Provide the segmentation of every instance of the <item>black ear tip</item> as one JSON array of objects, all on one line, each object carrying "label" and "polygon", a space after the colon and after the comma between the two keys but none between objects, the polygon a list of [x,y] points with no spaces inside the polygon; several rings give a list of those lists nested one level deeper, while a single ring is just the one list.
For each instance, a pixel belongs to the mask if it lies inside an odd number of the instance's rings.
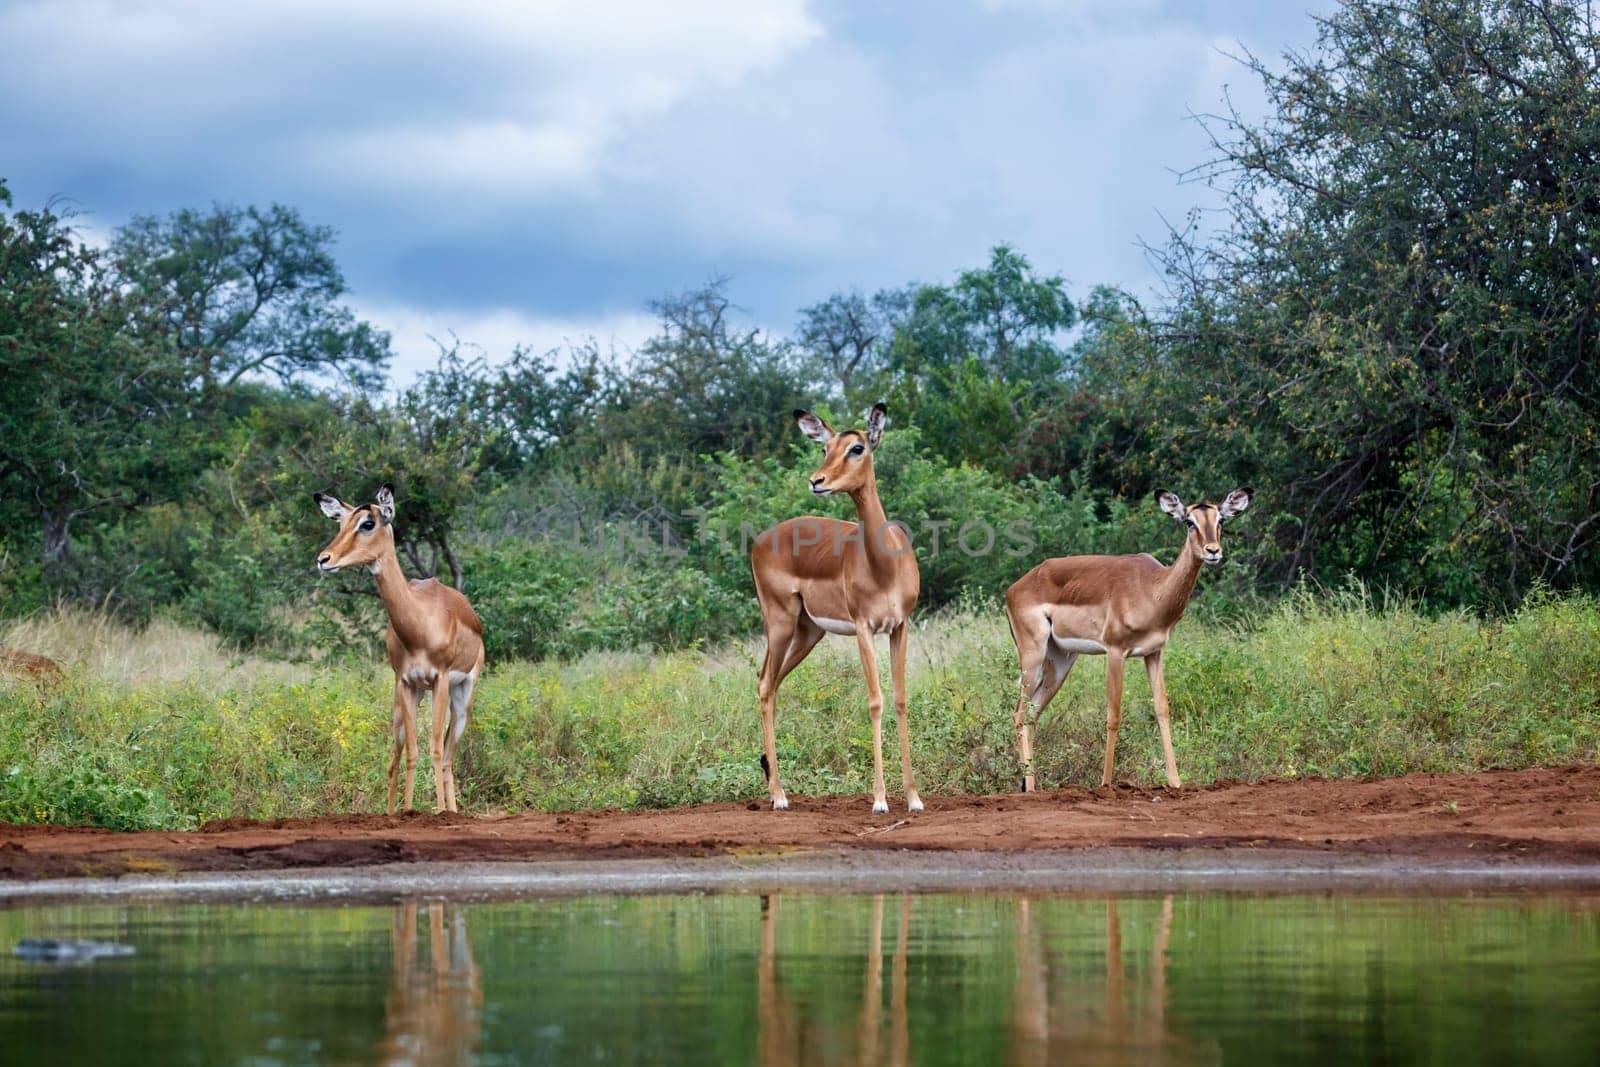
[{"label": "black ear tip", "polygon": [[319,491],[315,491],[311,494],[315,503],[320,504],[324,498],[324,494]]},{"label": "black ear tip", "polygon": [[1154,497],[1159,501],[1170,494],[1170,491],[1163,489],[1159,489],[1154,492]]},{"label": "black ear tip", "polygon": [[390,483],[385,482],[379,490],[392,496],[394,492],[394,486]]},{"label": "black ear tip", "polygon": [[803,409],[794,409],[793,416],[796,420],[804,419],[809,413]]},{"label": "black ear tip", "polygon": [[1248,497],[1253,495],[1253,489],[1247,486],[1246,487],[1242,487],[1237,491]]},{"label": "black ear tip", "polygon": [[873,410],[880,414],[887,415],[887,409],[886,405],[882,400],[873,405]]}]

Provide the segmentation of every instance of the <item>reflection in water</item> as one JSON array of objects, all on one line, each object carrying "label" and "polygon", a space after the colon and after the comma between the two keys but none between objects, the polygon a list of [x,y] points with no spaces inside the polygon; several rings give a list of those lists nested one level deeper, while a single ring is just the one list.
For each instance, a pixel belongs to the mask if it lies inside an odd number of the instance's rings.
[{"label": "reflection in water", "polygon": [[392,967],[386,1004],[383,1061],[390,1064],[456,1064],[470,1062],[477,1052],[481,1034],[483,994],[479,967],[475,964],[462,907],[435,902],[429,905],[429,949],[426,963],[418,957],[418,903],[409,901],[395,907],[392,928]]},{"label": "reflection in water", "polygon": [[[903,896],[783,894],[766,900],[740,895],[575,898],[495,903],[333,907],[92,904],[0,908],[0,1061],[23,1063],[577,1063],[581,1062],[898,1064],[1203,1062],[1418,1063],[1600,1062],[1600,896],[1500,896],[1461,898],[1175,896],[1122,898],[980,894]],[[77,966],[46,965],[12,957],[9,946],[28,937],[82,938],[134,944],[136,955]]]},{"label": "reflection in water", "polygon": [[759,1043],[761,1062],[770,1067],[829,1061],[900,1067],[910,1062],[910,1036],[907,1012],[907,967],[912,901],[910,896],[900,896],[898,933],[892,965],[887,1059],[883,1058],[883,943],[884,895],[873,895],[865,961],[865,976],[853,1057],[839,1055],[848,1025],[831,1025],[832,1021],[808,1011],[802,998],[787,995],[780,977],[777,944],[781,897],[774,895],[761,897],[761,943],[757,967]]},{"label": "reflection in water", "polygon": [[1010,1061],[1023,1066],[1064,1061],[1087,1063],[1122,1064],[1220,1062],[1220,1049],[1204,1046],[1168,1032],[1166,1021],[1166,975],[1173,914],[1173,897],[1168,895],[1162,901],[1146,973],[1130,990],[1124,960],[1122,924],[1116,899],[1105,900],[1105,963],[1102,981],[1071,975],[1050,945],[1043,923],[1034,917],[1032,899],[1018,898],[1015,902],[1015,950],[1016,964]]},{"label": "reflection in water", "polygon": [[[1061,913],[1028,898],[1016,898],[1013,913],[1014,976],[1008,1048],[1009,1062],[1027,1067],[1065,1061],[1109,1064],[1218,1062],[1221,1050],[1169,1033],[1166,1023],[1167,969],[1174,909],[1172,896],[1160,903],[1147,964],[1125,958],[1123,924],[1116,899],[1105,900],[1103,970],[1083,970],[1081,910],[1066,911],[1069,930],[1048,931],[1046,917]],[[900,1067],[912,1061],[907,996],[912,897],[900,895],[898,928],[890,968],[887,1027],[883,1015],[885,896],[873,896],[865,944],[864,979],[853,1041],[848,1020],[823,1016],[806,997],[814,990],[785,987],[778,946],[783,900],[774,894],[761,899],[761,940],[757,969],[760,1062],[772,1067],[827,1061]],[[1062,949],[1073,949],[1073,961],[1064,957]]]}]

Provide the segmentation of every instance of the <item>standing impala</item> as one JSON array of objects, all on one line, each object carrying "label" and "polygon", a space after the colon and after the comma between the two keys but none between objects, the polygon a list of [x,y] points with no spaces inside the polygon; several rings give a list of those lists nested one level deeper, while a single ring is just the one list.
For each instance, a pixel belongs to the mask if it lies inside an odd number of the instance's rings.
[{"label": "standing impala", "polygon": [[431,578],[407,581],[397,561],[392,523],[395,512],[392,485],[383,485],[373,503],[352,507],[328,494],[312,494],[324,514],[340,523],[340,530],[318,556],[318,569],[326,574],[356,565],[368,565],[376,577],[379,593],[389,617],[386,640],[389,661],[396,677],[393,705],[393,751],[389,770],[387,811],[393,813],[402,751],[406,762],[405,809],[412,809],[417,755],[416,710],[421,692],[432,689],[434,713],[430,745],[439,811],[458,810],[453,765],[456,747],[470,719],[473,694],[485,660],[481,623],[464,594]]},{"label": "standing impala", "polygon": [[894,704],[898,722],[902,777],[909,811],[924,808],[916,789],[909,745],[905,682],[908,622],[919,595],[920,577],[909,536],[887,520],[876,489],[872,457],[887,424],[886,407],[880,402],[871,409],[866,430],[835,431],[813,413],[797,409],[793,414],[802,433],[825,447],[823,462],[810,479],[811,492],[819,497],[843,492],[851,497],[859,519],[857,523],[812,516],[787,520],[763,532],[752,545],[751,564],[768,644],[758,684],[764,731],[764,766],[774,809],[786,809],[789,804],[781,784],[775,744],[776,693],[780,684],[826,634],[855,635],[867,682],[874,754],[874,813],[888,812],[882,762],[882,696],[873,639],[876,634],[889,634]]},{"label": "standing impala", "polygon": [[1203,502],[1187,508],[1176,494],[1164,491],[1156,494],[1161,509],[1189,528],[1184,548],[1174,565],[1165,567],[1151,555],[1081,556],[1049,559],[1020,578],[1006,592],[1006,609],[1021,666],[1019,699],[1014,714],[1025,792],[1035,788],[1030,717],[1036,719],[1060,689],[1080,654],[1107,655],[1107,738],[1102,785],[1111,783],[1117,734],[1120,723],[1125,658],[1143,656],[1163,745],[1167,783],[1176,789],[1180,784],[1172,745],[1162,652],[1172,631],[1184,612],[1202,565],[1221,562],[1220,529],[1223,522],[1248,508],[1252,490],[1243,487],[1230,492],[1220,506]]}]

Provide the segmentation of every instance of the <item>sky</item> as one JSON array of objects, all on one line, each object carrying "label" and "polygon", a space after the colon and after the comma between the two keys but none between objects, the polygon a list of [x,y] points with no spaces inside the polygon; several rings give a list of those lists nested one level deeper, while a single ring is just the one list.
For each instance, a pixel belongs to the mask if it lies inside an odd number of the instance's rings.
[{"label": "sky", "polygon": [[653,332],[649,301],[721,277],[751,324],[787,333],[801,308],[841,291],[949,280],[1006,241],[1080,297],[1102,282],[1156,295],[1161,278],[1140,246],[1218,195],[1177,175],[1208,157],[1206,136],[1188,115],[1219,110],[1225,95],[1248,117],[1264,107],[1256,80],[1230,56],[1246,49],[1269,60],[1314,43],[1316,0],[935,0],[895,3],[860,0],[525,0],[521,3],[291,0],[274,1],[0,0],[0,171],[20,208],[66,198],[88,237],[101,240],[129,217],[212,203],[289,205],[339,233],[336,249],[356,312],[393,335],[395,380],[404,383],[435,360],[434,338],[453,334],[500,359],[518,342],[540,351],[590,337],[626,353]]}]

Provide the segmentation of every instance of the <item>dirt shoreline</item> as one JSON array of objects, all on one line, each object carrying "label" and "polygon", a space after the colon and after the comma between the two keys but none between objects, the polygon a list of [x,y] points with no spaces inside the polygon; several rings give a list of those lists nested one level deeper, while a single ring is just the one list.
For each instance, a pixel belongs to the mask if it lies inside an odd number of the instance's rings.
[{"label": "dirt shoreline", "polygon": [[[887,850],[991,855],[1001,868],[1001,854],[1069,850],[1133,850],[1140,853],[1273,852],[1336,856],[1487,869],[1504,865],[1600,871],[1600,767],[1583,765],[1450,775],[1420,774],[1369,780],[1304,779],[1217,783],[1175,791],[1123,785],[1094,789],[1071,787],[1030,795],[931,797],[925,812],[911,816],[896,802],[889,815],[871,815],[864,797],[793,798],[790,812],[773,812],[760,800],[666,810],[533,813],[494,816],[353,814],[277,821],[225,820],[188,833],[119,833],[94,829],[0,824],[0,882],[139,876],[162,878],[186,872],[259,872],[430,864],[555,863],[604,860],[664,860],[771,855],[796,850],[867,856]],[[982,855],[963,865],[982,867]]]}]

